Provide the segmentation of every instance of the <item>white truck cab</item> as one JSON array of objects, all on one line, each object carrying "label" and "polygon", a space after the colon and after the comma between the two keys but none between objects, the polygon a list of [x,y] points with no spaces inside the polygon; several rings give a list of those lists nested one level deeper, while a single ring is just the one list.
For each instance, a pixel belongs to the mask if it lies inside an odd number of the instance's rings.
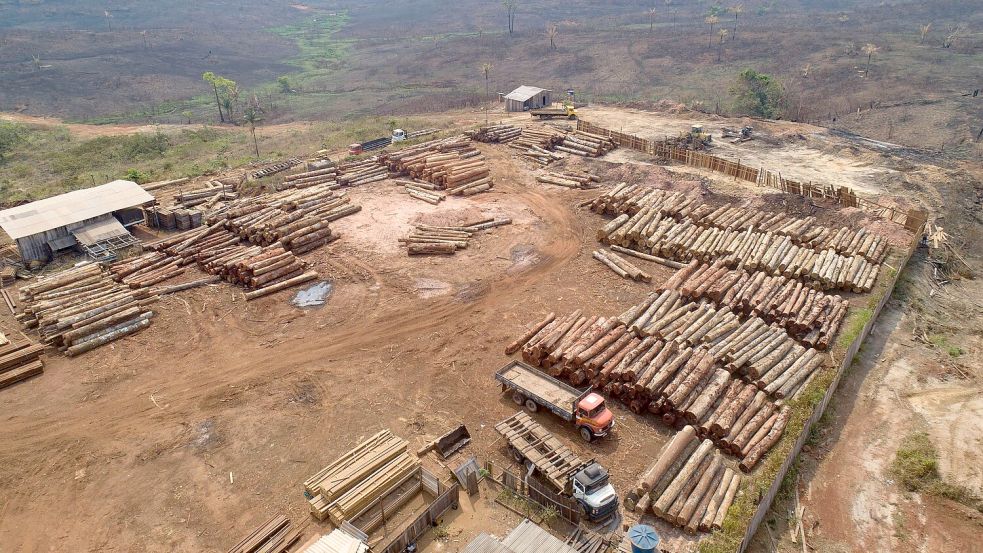
[{"label": "white truck cab", "polygon": [[613,487],[610,483],[608,472],[600,464],[593,462],[575,474],[572,478],[572,495],[578,502],[587,518],[591,520],[599,520],[616,511],[618,506],[618,497]]},{"label": "white truck cab", "polygon": [[394,129],[392,133],[391,142],[394,143],[405,141],[407,137],[405,131],[402,129]]}]

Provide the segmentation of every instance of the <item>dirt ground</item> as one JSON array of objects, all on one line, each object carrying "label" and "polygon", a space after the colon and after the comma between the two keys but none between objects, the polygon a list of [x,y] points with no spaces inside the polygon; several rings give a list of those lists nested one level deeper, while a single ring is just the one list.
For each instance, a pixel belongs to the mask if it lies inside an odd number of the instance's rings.
[{"label": "dirt ground", "polygon": [[[472,454],[506,464],[493,424],[516,409],[491,378],[506,359],[501,350],[529,323],[550,312],[618,313],[643,297],[651,288],[623,280],[590,259],[601,217],[575,206],[598,191],[576,191],[537,184],[533,173],[504,146],[481,145],[493,168],[495,190],[466,199],[452,198],[437,207],[410,199],[388,182],[349,191],[363,211],[332,224],[343,239],[307,256],[333,288],[326,306],[304,310],[291,306],[288,292],[245,303],[241,290],[224,283],[163,298],[152,326],[139,334],[74,359],[47,354],[45,374],[0,392],[0,491],[0,551],[222,551],[271,515],[282,511],[308,534],[330,529],[309,517],[301,482],[359,440],[384,427],[411,441],[413,449],[463,422],[473,434]],[[880,539],[892,518],[881,502],[897,501],[928,552],[937,544],[970,551],[979,527],[949,506],[902,496],[882,473],[900,433],[883,432],[911,419],[894,417],[896,394],[929,386],[912,375],[904,344],[885,329],[905,308],[888,310],[874,337],[891,345],[865,347],[864,358],[877,366],[854,371],[844,382],[826,455],[802,487],[807,513],[820,513],[817,538],[828,539],[833,550],[908,550],[907,543]],[[619,424],[615,437],[587,448],[562,421],[542,416],[547,426],[584,456],[597,457],[610,469],[616,489],[628,488],[671,432],[614,404]],[[965,383],[935,378],[953,389],[909,396],[909,400],[936,432],[947,432],[946,420],[960,421],[957,433],[936,435],[949,474],[978,470],[978,447],[962,438],[979,434],[977,396],[956,393]],[[414,222],[462,221],[480,214],[511,217],[514,224],[480,233],[467,249],[451,257],[407,258],[395,242]],[[493,504],[494,490],[450,515],[450,540],[427,545],[425,551],[457,551],[478,531],[501,533],[519,519]],[[771,167],[782,147],[755,141],[745,146]],[[610,186],[619,169],[606,161],[590,161],[594,170],[611,173]],[[634,116],[653,128],[667,115]],[[668,269],[647,265],[658,283],[670,274]],[[7,314],[0,321],[7,332],[17,327]],[[691,183],[698,174],[683,173],[677,179]],[[602,109],[587,119],[602,125]],[[773,549],[759,531],[758,546]],[[689,120],[676,118],[675,126],[688,129]],[[810,153],[820,169],[823,155]]]}]

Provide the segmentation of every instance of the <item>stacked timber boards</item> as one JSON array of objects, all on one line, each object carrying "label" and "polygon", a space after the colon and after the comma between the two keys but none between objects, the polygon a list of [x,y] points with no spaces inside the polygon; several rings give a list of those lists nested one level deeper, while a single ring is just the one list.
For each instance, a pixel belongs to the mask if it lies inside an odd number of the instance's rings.
[{"label": "stacked timber boards", "polygon": [[26,339],[15,342],[3,340],[7,342],[0,347],[0,388],[6,387],[39,374],[43,373],[43,364],[39,357],[44,349],[43,345],[36,344]]},{"label": "stacked timber boards", "polygon": [[259,527],[228,551],[228,553],[282,553],[288,550],[300,537],[302,530],[291,526],[291,521],[283,515],[276,515]]},{"label": "stacked timber boards", "polygon": [[389,430],[383,430],[359,444],[313,476],[305,482],[305,492],[309,499],[312,514],[321,521],[328,517],[337,525],[346,520],[352,520],[390,492],[420,472],[420,460],[407,452],[408,443],[392,434]]}]

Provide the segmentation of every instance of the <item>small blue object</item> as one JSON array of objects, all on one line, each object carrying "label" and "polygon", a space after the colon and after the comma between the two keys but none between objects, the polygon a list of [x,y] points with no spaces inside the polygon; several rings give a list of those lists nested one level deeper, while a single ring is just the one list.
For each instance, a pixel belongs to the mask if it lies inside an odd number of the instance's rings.
[{"label": "small blue object", "polygon": [[628,535],[631,545],[632,553],[656,553],[660,538],[654,529],[648,525],[638,524],[629,529]]}]

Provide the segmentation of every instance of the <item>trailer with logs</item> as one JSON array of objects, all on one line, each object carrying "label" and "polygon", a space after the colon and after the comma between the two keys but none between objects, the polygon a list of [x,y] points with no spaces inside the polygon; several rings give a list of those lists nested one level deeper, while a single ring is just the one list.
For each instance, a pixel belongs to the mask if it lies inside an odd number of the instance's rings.
[{"label": "trailer with logs", "polygon": [[542,407],[548,410],[561,419],[574,424],[583,440],[589,442],[608,435],[615,425],[613,413],[608,409],[602,396],[589,389],[578,390],[522,362],[512,361],[496,372],[495,379],[502,384],[502,392],[511,392],[513,401],[518,405],[523,406],[531,413],[535,413]]}]

